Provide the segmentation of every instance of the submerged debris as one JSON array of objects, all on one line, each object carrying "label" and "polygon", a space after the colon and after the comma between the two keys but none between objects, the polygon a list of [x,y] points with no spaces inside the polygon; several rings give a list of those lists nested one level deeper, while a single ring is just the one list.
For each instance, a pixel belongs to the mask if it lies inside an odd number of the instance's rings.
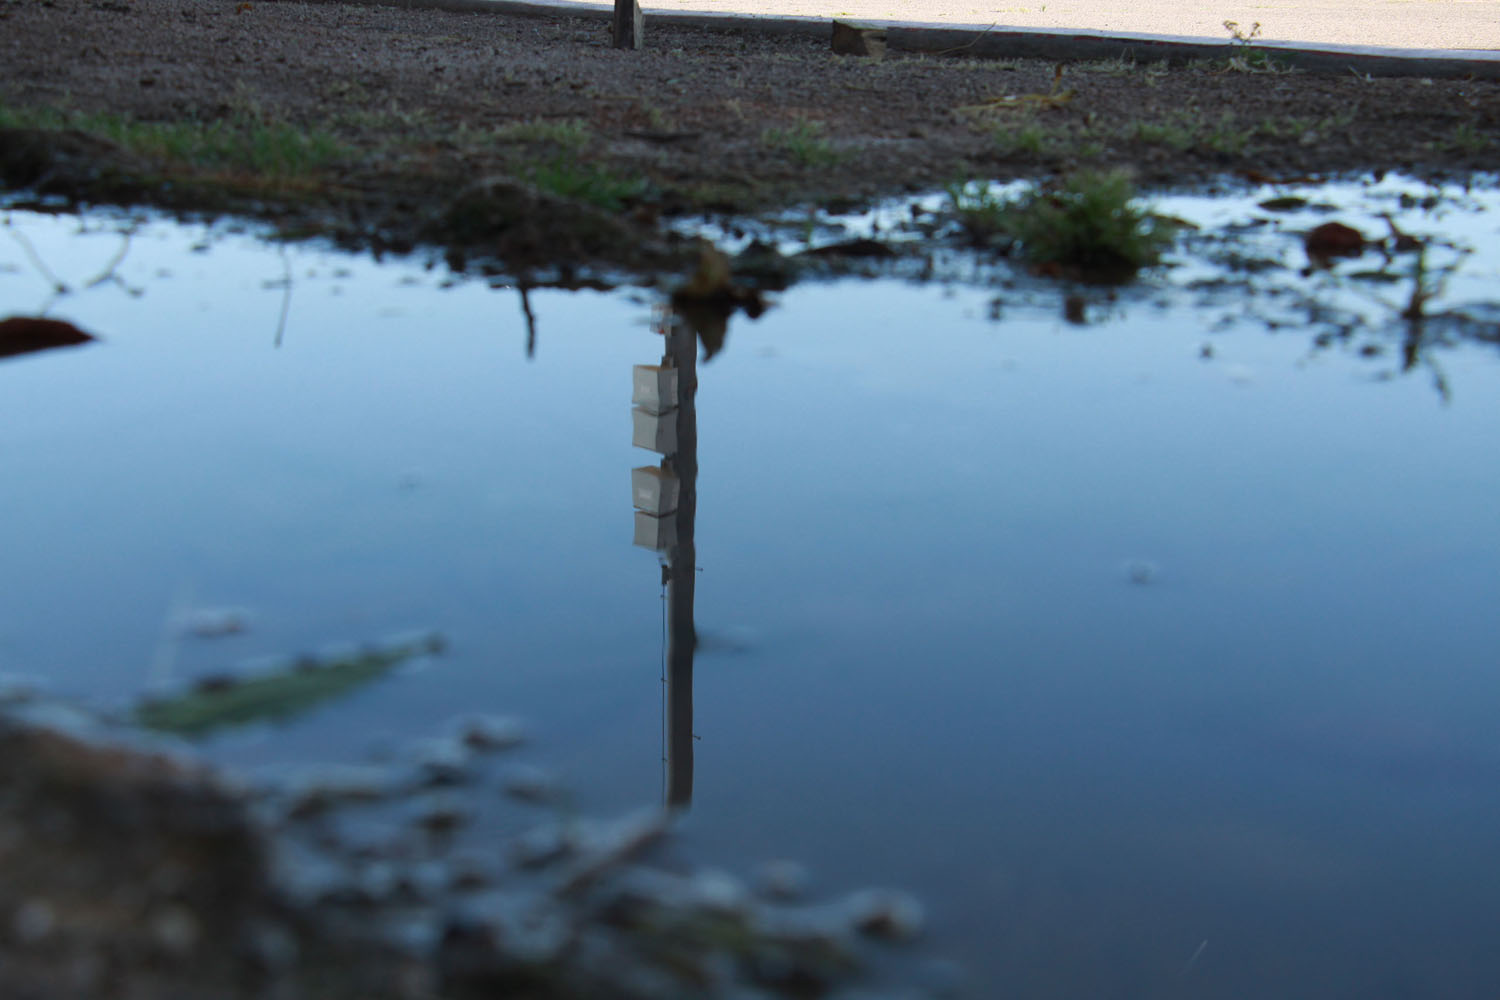
[{"label": "submerged debris", "polygon": [[526,742],[528,735],[525,725],[517,719],[505,716],[481,715],[462,720],[459,727],[458,737],[464,745],[477,752],[496,752],[512,749]]},{"label": "submerged debris", "polygon": [[[482,797],[399,787],[385,768],[335,768],[253,790],[124,726],[64,705],[33,701],[0,707],[0,994],[7,997],[244,1000],[269,996],[298,1000],[478,1000],[510,995],[555,1000],[832,996],[857,984],[878,998],[865,940],[908,940],[922,929],[921,905],[903,894],[875,889],[819,904],[766,903],[728,872],[689,869],[669,857],[675,813],[651,809],[609,823],[574,818],[496,835],[493,825],[474,835],[464,830]],[[421,830],[390,823],[393,809]],[[786,870],[777,880],[800,882],[803,874]],[[922,984],[902,997],[934,995]]]},{"label": "submerged debris", "polygon": [[146,700],[136,709],[136,722],[149,729],[198,736],[226,726],[287,718],[380,677],[411,659],[440,652],[445,647],[441,636],[430,634],[344,654],[300,659],[282,669],[251,677],[219,675],[204,679],[187,692],[171,698]]}]

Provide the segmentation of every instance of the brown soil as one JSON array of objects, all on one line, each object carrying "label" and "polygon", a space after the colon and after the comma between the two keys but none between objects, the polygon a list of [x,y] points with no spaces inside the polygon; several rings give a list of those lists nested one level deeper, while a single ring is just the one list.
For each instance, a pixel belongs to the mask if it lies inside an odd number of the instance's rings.
[{"label": "brown soil", "polygon": [[[1129,167],[1145,185],[1182,185],[1224,174],[1284,178],[1363,169],[1455,175],[1493,167],[1500,144],[1500,83],[1255,71],[1256,52],[1185,67],[990,61],[892,52],[882,61],[832,55],[825,43],[809,38],[647,25],[647,49],[632,53],[608,47],[608,22],[345,5],[183,0],[0,0],[0,114],[58,108],[72,114],[79,131],[0,133],[0,173],[8,186],[50,190],[74,197],[235,210],[277,219],[289,230],[334,232],[362,245],[442,244],[501,259],[513,267],[600,261],[648,269],[676,258],[655,236],[660,216],[699,210],[745,211],[808,202],[848,204],[961,179],[1040,176],[1082,167]],[[147,122],[282,122],[331,134],[347,146],[333,164],[272,179],[244,169],[207,168],[103,141],[83,116],[109,111]],[[616,199],[608,181],[646,180]]]}]

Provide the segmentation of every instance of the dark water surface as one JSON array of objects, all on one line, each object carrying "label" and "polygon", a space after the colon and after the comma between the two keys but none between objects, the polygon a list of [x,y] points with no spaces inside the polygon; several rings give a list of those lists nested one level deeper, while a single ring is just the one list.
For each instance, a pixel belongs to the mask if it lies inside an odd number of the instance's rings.
[{"label": "dark water surface", "polygon": [[[911,888],[930,904],[931,948],[970,967],[970,995],[1034,998],[1491,998],[1500,980],[1500,727],[1500,461],[1500,353],[1492,341],[1499,223],[1489,193],[1480,213],[1410,208],[1401,225],[1473,248],[1432,306],[1476,304],[1465,320],[1434,321],[1406,373],[1408,286],[1376,277],[1339,284],[1294,273],[1303,263],[1296,231],[1326,219],[1174,198],[1171,211],[1265,219],[1254,254],[1282,259],[1281,291],[1246,292],[1239,272],[1194,262],[1117,301],[1088,298],[1089,326],[1065,323],[1056,290],[997,289],[881,281],[795,287],[758,323],[735,319],[723,352],[697,367],[696,587],[691,850],[740,871],[782,855],[807,862],[824,890],[879,882]],[[144,222],[127,241],[116,223],[9,213],[0,235],[0,313],[58,316],[102,341],[0,361],[0,670],[43,676],[56,692],[110,702],[239,663],[419,628],[441,631],[452,650],[425,671],[395,675],[289,724],[215,737],[208,752],[248,767],[304,759],[351,760],[475,710],[517,713],[537,724],[539,757],[560,769],[590,812],[662,800],[666,598],[658,554],[633,544],[631,469],[658,460],[632,444],[631,368],[663,358],[646,294],[533,291],[535,357],[516,290],[443,284],[442,273]],[[172,622],[192,608],[244,608],[245,631],[215,640],[180,636]],[[1411,269],[1373,256],[1340,268]]]}]

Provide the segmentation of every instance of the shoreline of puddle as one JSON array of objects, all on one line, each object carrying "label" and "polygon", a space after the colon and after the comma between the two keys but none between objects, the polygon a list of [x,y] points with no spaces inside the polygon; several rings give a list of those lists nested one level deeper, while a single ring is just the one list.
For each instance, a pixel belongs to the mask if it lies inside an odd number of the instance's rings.
[{"label": "shoreline of puddle", "polygon": [[[1347,349],[1361,365],[1383,365],[1403,350],[1390,342],[1410,337],[1413,304],[1433,307],[1430,332],[1436,347],[1473,342],[1500,345],[1500,310],[1494,300],[1496,254],[1479,244],[1500,242],[1497,191],[1425,185],[1390,177],[1378,182],[1263,187],[1235,197],[1235,207],[1214,208],[1212,197],[1184,195],[1143,196],[1157,211],[1189,220],[1197,227],[1162,268],[1134,287],[1106,289],[1051,283],[1027,275],[1007,262],[987,263],[953,250],[952,259],[895,279],[961,287],[994,289],[996,321],[1013,312],[1053,314],[1062,330],[1086,327],[1105,329],[1118,309],[1175,308],[1177,298],[1195,301],[1216,318],[1204,332],[1202,361],[1213,361],[1216,337],[1247,324],[1264,331],[1315,328],[1314,349]],[[852,219],[826,215],[790,220],[761,230],[744,222],[707,230],[730,252],[755,239],[776,240],[780,252],[911,231],[913,241],[941,234],[921,232],[943,195],[930,195]],[[1441,295],[1422,296],[1423,275],[1414,273],[1410,256],[1378,249],[1324,271],[1308,263],[1302,237],[1317,223],[1336,219],[1384,240],[1388,212],[1393,226],[1431,241],[1434,257],[1425,267],[1442,282]],[[293,342],[307,332],[297,326],[298,291],[306,291],[305,254],[338,286],[341,254],[297,244],[270,252],[297,258],[297,272],[285,256],[263,274],[243,277],[245,284],[258,284],[262,300],[281,300],[268,309],[267,345]],[[153,282],[171,283],[171,265],[159,262],[144,281],[122,274],[139,242],[117,260],[110,245],[86,271],[52,276],[51,285],[69,289],[54,298],[44,289],[37,312],[45,315],[73,300],[114,290],[130,298],[154,293]],[[711,875],[703,885],[676,883],[660,891],[689,899],[688,910],[732,910],[747,891],[733,876]],[[654,829],[644,821],[625,830],[583,832],[573,849],[604,854]],[[486,280],[444,275],[435,259],[394,263],[418,284],[440,288]],[[237,233],[219,227],[203,227],[191,238],[192,252],[212,255],[219,240],[255,240],[254,228]],[[910,897],[888,897],[886,916],[871,919],[881,927],[914,927]],[[405,877],[382,869],[368,878],[398,895],[428,876]],[[627,288],[612,292],[650,309],[651,292]],[[560,834],[556,829],[533,845],[542,855],[558,847]],[[169,225],[149,216],[137,234],[146,237]],[[334,776],[368,792],[369,774]],[[857,298],[865,277],[836,277]],[[46,261],[47,241],[29,238],[34,256]],[[500,921],[516,919],[511,901],[495,909]],[[24,264],[0,272],[0,282],[24,273]],[[109,330],[98,330],[105,343],[85,350],[108,350]],[[13,212],[0,208],[9,230]],[[1275,210],[1261,203],[1283,198]],[[259,628],[251,608],[249,631]],[[783,295],[795,298],[796,284]]]}]

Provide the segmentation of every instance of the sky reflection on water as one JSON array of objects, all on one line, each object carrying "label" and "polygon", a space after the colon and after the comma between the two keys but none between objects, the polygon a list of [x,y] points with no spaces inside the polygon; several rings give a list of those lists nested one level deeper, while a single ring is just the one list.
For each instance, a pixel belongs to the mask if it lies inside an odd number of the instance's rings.
[{"label": "sky reflection on water", "polygon": [[[1491,854],[1500,830],[1500,746],[1493,613],[1500,567],[1494,434],[1500,422],[1500,353],[1464,340],[1434,351],[1449,383],[1446,403],[1424,374],[1378,379],[1391,360],[1316,348],[1312,329],[1266,330],[1242,290],[1172,291],[1199,276],[1187,266],[1145,291],[1090,305],[1106,322],[1079,328],[1062,321],[1058,292],[1014,289],[993,321],[990,290],[884,281],[795,287],[759,322],[733,321],[724,355],[697,367],[695,782],[687,833],[701,857],[741,865],[783,854],[810,862],[822,887],[884,882],[915,889],[932,904],[936,948],[971,964],[976,997],[1486,997],[1500,973],[1489,936],[1500,894]],[[103,341],[0,363],[0,669],[44,675],[56,690],[102,700],[131,698],[156,679],[168,610],[186,605],[250,609],[244,635],[174,644],[174,676],[419,627],[443,632],[453,650],[425,673],[388,679],[289,728],[221,736],[209,752],[249,766],[306,757],[349,759],[477,708],[529,716],[590,810],[629,807],[662,795],[663,586],[657,558],[632,544],[630,470],[656,459],[631,445],[631,366],[661,360],[649,299],[639,294],[531,292],[538,341],[531,361],[518,294],[400,266],[215,237],[151,222],[133,236],[112,281],[56,299],[21,245],[0,231],[0,287],[7,313],[50,309]],[[9,214],[57,279],[81,285],[121,249],[111,225]],[[1494,286],[1494,212],[1463,218],[1491,248],[1470,256],[1449,292],[1461,303]],[[1267,230],[1268,247],[1296,259],[1296,237]]]}]

